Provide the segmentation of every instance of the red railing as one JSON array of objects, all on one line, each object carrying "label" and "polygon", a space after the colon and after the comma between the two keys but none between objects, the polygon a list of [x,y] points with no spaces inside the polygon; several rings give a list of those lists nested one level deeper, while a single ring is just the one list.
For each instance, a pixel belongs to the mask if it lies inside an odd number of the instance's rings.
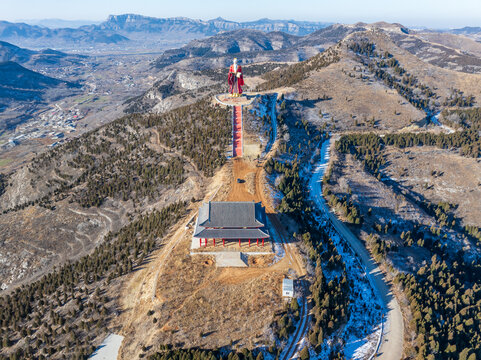
[{"label": "red railing", "polygon": [[233,109],[233,157],[237,157],[237,156],[241,157],[243,154],[243,150],[242,127],[242,106],[234,106]]}]

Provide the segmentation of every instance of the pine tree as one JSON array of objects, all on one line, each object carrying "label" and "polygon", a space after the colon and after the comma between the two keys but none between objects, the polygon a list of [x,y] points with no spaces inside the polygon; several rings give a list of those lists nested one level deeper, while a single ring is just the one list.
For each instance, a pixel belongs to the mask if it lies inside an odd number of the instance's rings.
[{"label": "pine tree", "polygon": [[300,353],[300,359],[302,360],[306,360],[310,359],[309,351],[307,346],[303,348]]}]

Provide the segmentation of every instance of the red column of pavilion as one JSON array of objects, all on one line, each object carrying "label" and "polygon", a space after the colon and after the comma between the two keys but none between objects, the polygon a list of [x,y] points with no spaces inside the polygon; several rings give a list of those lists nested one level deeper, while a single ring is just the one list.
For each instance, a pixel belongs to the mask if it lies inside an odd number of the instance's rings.
[{"label": "red column of pavilion", "polygon": [[[204,246],[207,247],[208,243],[208,239],[206,238],[204,239],[205,243]],[[199,238],[199,245],[201,248],[202,244],[202,238]],[[222,239],[223,245],[225,248],[225,238]],[[259,239],[256,239],[256,245],[259,246]],[[241,247],[241,240],[239,237],[239,247]],[[264,238],[262,238],[262,246],[264,246]],[[214,248],[216,244],[215,238],[213,240],[214,244]],[[249,248],[251,245],[251,239],[249,239]]]}]

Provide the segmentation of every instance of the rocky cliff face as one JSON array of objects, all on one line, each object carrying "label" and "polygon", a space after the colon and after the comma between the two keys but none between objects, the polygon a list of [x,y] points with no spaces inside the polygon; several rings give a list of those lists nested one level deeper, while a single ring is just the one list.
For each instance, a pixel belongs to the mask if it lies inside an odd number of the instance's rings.
[{"label": "rocky cliff face", "polygon": [[125,14],[121,15],[111,15],[106,22],[95,27],[99,29],[119,31],[136,32],[166,32],[170,31],[175,32],[185,32],[202,34],[206,36],[215,34],[226,31],[232,31],[242,29],[251,29],[266,32],[281,31],[293,35],[305,35],[320,29],[328,25],[327,23],[315,22],[309,22],[289,20],[272,20],[264,18],[256,21],[246,22],[238,22],[226,20],[220,17],[212,20],[205,21],[183,17],[169,18],[159,18],[149,17],[133,14]]}]

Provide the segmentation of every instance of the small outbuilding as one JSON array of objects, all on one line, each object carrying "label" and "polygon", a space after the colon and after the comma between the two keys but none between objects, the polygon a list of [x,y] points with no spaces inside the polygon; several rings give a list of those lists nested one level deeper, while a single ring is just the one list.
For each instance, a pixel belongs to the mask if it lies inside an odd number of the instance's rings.
[{"label": "small outbuilding", "polygon": [[285,297],[291,298],[294,297],[294,283],[292,279],[285,278],[284,280],[283,278],[282,289],[282,296]]}]

